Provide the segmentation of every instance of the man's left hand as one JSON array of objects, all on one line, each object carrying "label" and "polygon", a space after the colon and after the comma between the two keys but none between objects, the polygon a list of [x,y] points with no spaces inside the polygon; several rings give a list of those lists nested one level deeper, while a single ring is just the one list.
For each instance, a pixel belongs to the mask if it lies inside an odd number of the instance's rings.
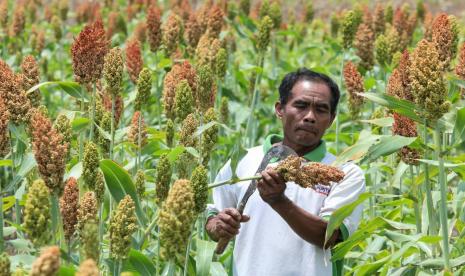
[{"label": "man's left hand", "polygon": [[264,201],[270,205],[280,202],[286,199],[284,192],[286,188],[286,183],[283,177],[277,173],[275,169],[269,167],[261,172],[262,178],[257,183],[257,188],[261,197]]}]

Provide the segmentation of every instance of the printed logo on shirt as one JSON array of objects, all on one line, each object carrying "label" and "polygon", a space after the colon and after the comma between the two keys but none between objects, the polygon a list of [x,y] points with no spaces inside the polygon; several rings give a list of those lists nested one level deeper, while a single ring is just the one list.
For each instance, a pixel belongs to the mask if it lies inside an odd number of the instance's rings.
[{"label": "printed logo on shirt", "polygon": [[328,196],[329,192],[330,192],[331,188],[330,186],[326,186],[321,184],[317,184],[315,187],[315,191],[326,196]]}]

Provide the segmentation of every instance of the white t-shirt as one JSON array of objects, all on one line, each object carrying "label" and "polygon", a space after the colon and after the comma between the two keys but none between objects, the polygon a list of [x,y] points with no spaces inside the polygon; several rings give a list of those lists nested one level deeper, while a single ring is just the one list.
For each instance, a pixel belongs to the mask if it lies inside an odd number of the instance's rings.
[{"label": "white t-shirt", "polygon": [[[264,275],[269,276],[316,275],[320,276],[333,274],[332,264],[330,260],[331,252],[307,242],[297,235],[279,214],[274,211],[268,204],[264,202],[257,191],[249,198],[243,213],[250,216],[250,221],[242,224],[239,233],[236,237],[233,255],[234,264],[233,269],[234,275],[243,276],[257,276]],[[365,180],[363,171],[356,165],[352,163],[347,163],[339,168],[345,172],[345,179],[329,188],[319,184],[317,190],[303,188],[292,182],[288,182],[285,192],[286,196],[298,206],[315,215],[322,217],[330,216],[337,209],[356,200],[365,189]],[[250,181],[245,181],[236,184],[217,187],[213,191],[214,204],[209,206],[221,210],[231,207],[236,208],[248,187]],[[239,178],[243,178],[254,175],[264,156],[264,151],[262,145],[250,149],[237,166],[236,173]],[[342,230],[344,236],[352,234],[358,226],[363,206],[359,205],[350,216],[344,220]],[[227,180],[233,177],[229,160],[218,174],[215,182]],[[335,156],[325,151],[324,156],[320,163],[329,164],[335,160]]]}]

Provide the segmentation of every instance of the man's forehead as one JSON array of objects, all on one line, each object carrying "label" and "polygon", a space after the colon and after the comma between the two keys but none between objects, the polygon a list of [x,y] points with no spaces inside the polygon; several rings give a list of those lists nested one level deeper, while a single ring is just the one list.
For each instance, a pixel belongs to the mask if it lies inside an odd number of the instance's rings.
[{"label": "man's forehead", "polygon": [[327,85],[323,83],[310,81],[306,80],[302,80],[295,84],[292,90],[290,95],[292,100],[299,100],[317,102],[328,102],[329,104],[331,98],[331,94],[329,89]]}]

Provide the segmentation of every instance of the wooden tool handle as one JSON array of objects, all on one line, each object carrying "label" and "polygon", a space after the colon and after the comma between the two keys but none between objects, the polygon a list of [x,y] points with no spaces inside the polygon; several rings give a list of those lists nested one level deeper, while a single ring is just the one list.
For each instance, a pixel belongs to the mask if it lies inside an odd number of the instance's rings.
[{"label": "wooden tool handle", "polygon": [[220,238],[218,242],[215,251],[216,254],[222,254],[225,250],[230,240],[231,239],[226,238]]}]

